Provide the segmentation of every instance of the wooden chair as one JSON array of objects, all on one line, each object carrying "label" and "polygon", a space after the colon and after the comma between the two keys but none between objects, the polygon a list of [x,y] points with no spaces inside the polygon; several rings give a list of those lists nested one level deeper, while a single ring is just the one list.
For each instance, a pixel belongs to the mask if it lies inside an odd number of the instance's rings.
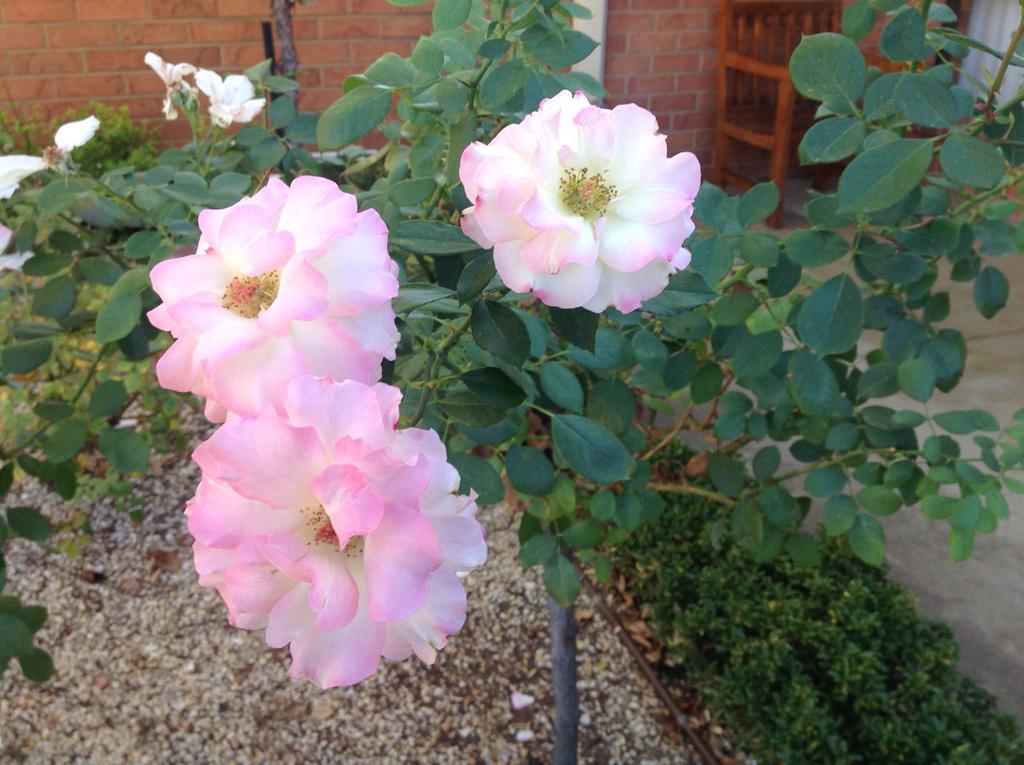
[{"label": "wooden chair", "polygon": [[734,0],[720,0],[718,59],[717,119],[713,179],[719,185],[730,183],[746,190],[756,182],[728,166],[730,150],[737,141],[770,152],[769,176],[780,191],[780,205],[767,221],[773,228],[781,225],[788,171],[793,150],[812,122],[817,104],[797,96],[788,69],[789,57],[804,35],[840,30],[842,0],[788,0],[781,2]]}]

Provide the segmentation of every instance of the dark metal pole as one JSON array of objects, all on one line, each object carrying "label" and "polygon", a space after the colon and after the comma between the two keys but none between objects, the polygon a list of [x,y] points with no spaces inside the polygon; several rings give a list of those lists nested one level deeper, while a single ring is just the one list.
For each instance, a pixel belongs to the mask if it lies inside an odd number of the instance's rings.
[{"label": "dark metal pole", "polygon": [[549,609],[551,626],[552,676],[555,704],[553,765],[576,765],[578,752],[578,730],[580,714],[577,678],[577,643],[578,625],[575,619],[573,607],[563,608],[549,597]]}]

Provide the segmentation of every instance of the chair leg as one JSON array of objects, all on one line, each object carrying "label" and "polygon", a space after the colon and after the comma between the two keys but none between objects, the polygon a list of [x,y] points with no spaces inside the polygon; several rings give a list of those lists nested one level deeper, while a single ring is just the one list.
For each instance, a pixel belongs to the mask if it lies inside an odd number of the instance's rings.
[{"label": "chair leg", "polygon": [[778,188],[780,199],[778,207],[768,220],[768,225],[775,229],[782,226],[785,203],[785,194],[789,168],[793,110],[795,103],[795,91],[791,82],[783,81],[779,83],[779,94],[775,118],[775,139],[771,156],[771,179]]}]

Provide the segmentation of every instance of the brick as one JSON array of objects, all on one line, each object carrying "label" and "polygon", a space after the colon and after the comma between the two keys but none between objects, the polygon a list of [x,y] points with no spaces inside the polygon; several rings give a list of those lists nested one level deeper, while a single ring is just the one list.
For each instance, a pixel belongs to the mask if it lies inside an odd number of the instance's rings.
[{"label": "brick", "polygon": [[2,89],[5,98],[9,98],[13,100],[36,100],[56,97],[56,78],[50,77],[10,77],[4,79]]},{"label": "brick", "polygon": [[678,50],[688,50],[705,49],[709,47],[714,47],[717,43],[717,31],[710,30],[696,30],[682,31],[678,32],[675,45]]},{"label": "brick", "polygon": [[295,17],[310,16],[328,16],[344,14],[348,9],[345,0],[316,0],[315,3],[307,5],[299,4],[295,6]]},{"label": "brick", "polygon": [[225,67],[244,68],[260,62],[267,58],[262,43],[258,44],[227,44],[221,46],[221,65]]},{"label": "brick", "polygon": [[432,29],[432,22],[429,16],[421,16],[403,15],[385,19],[382,25],[383,38],[417,37],[423,35],[429,35]]},{"label": "brick", "polygon": [[57,78],[57,96],[63,97],[102,98],[113,96],[121,96],[124,92],[124,84],[120,75],[93,75],[89,76],[77,75],[79,76]]},{"label": "brick", "polygon": [[252,16],[269,18],[269,3],[258,0],[216,0],[216,14],[221,17],[242,16]]},{"label": "brick", "polygon": [[385,14],[390,16],[395,14],[396,7],[392,5],[386,0],[347,0],[348,6],[348,13],[353,14],[362,14],[366,13]]},{"label": "brick", "polygon": [[151,46],[175,43],[185,43],[189,41],[189,28],[187,23],[160,22],[156,23],[128,24],[120,25],[119,37],[121,45],[142,45]]},{"label": "brick", "polygon": [[301,88],[315,88],[320,87],[322,83],[321,72],[321,67],[311,67],[309,68],[304,68],[298,73],[297,80]]},{"label": "brick", "polygon": [[220,64],[220,48],[216,46],[204,45],[200,46],[175,46],[162,49],[160,54],[164,59],[175,63],[186,62],[205,68],[217,68]]},{"label": "brick", "polygon": [[69,51],[59,52],[43,50],[22,53],[14,52],[10,54],[11,73],[15,75],[22,74],[65,74],[72,75],[82,71],[82,58],[80,53],[76,51]]},{"label": "brick", "polygon": [[355,41],[350,44],[351,50],[351,61],[358,63],[371,63],[385,53],[394,52],[403,56],[410,54],[414,41],[394,40],[392,41]]},{"label": "brick", "polygon": [[[217,15],[217,5],[216,0],[151,0],[150,4],[153,18],[183,19],[190,18],[206,19]],[[264,3],[260,10],[263,14],[268,12],[269,4]]]},{"label": "brick", "polygon": [[3,0],[0,4],[0,18],[5,23],[21,21],[37,22],[52,21],[75,21],[75,11],[74,0]]},{"label": "brick", "polygon": [[655,24],[656,16],[655,12],[644,12],[628,11],[630,12],[609,14],[607,23],[609,30],[613,30],[617,33],[622,33],[632,31],[650,31],[656,28]]},{"label": "brick", "polygon": [[654,67],[656,71],[677,73],[680,72],[695,72],[699,71],[703,68],[702,61],[702,57],[700,52],[692,51],[694,52],[679,53],[667,55],[663,54],[658,54],[654,56]]},{"label": "brick", "polygon": [[670,32],[632,33],[628,36],[627,51],[633,53],[645,53],[670,52],[676,50],[676,32]]},{"label": "brick", "polygon": [[0,25],[0,50],[31,49],[45,47],[46,39],[43,25],[9,25]]},{"label": "brick", "polygon": [[699,111],[687,113],[676,113],[672,115],[671,122],[673,130],[697,128],[714,128],[716,123],[717,115],[713,112],[697,110]]},{"label": "brick", "polygon": [[[669,93],[674,92],[676,79],[674,75],[670,74],[657,74],[653,75],[636,76],[629,78],[629,86],[630,92],[642,92],[650,94],[659,93]],[[663,71],[659,66],[654,71]]]},{"label": "brick", "polygon": [[652,95],[650,99],[651,107],[655,112],[690,111],[696,107],[697,97],[695,93],[680,92],[675,93]]},{"label": "brick", "polygon": [[351,60],[350,45],[347,41],[325,40],[327,41],[304,41],[297,44],[298,59],[301,65],[334,64],[340,62],[347,62]]},{"label": "brick", "polygon": [[144,19],[148,17],[147,3],[143,0],[76,0],[77,15],[78,21]]},{"label": "brick", "polygon": [[222,20],[196,21],[190,22],[191,41],[199,43],[216,42],[240,42],[258,40],[263,39],[259,19],[250,20]]},{"label": "brick", "polygon": [[649,72],[652,60],[650,56],[631,56],[617,55],[606,58],[605,67],[606,73],[610,75],[625,74],[644,74]]},{"label": "brick", "polygon": [[665,30],[670,29],[712,29],[708,17],[708,13],[703,10],[688,10],[686,11],[657,14],[657,28]]},{"label": "brick", "polygon": [[311,89],[300,92],[300,109],[310,111],[319,111],[324,109],[329,106],[342,96],[341,92],[335,89]]},{"label": "brick", "polygon": [[318,36],[318,28],[319,20],[316,18],[293,18],[293,33],[296,39],[316,39]]},{"label": "brick", "polygon": [[621,96],[626,93],[626,77],[619,75],[614,75],[610,76],[606,76],[603,83],[610,97]]},{"label": "brick", "polygon": [[609,57],[626,52],[627,39],[625,34],[607,34],[605,42],[605,54]]},{"label": "brick", "polygon": [[340,88],[347,77],[362,71],[362,68],[350,67],[331,66],[321,69],[321,84],[326,87]]},{"label": "brick", "polygon": [[144,57],[145,51],[138,49],[114,48],[116,49],[89,51],[85,51],[86,70],[90,72],[120,72],[141,69],[144,65]]},{"label": "brick", "polygon": [[75,48],[79,49],[103,46],[117,45],[117,39],[115,26],[106,23],[98,24],[46,25],[46,36],[48,48]]},{"label": "brick", "polygon": [[[318,33],[319,39],[340,39],[347,40],[355,38],[380,38],[382,33],[380,19],[369,17],[345,17],[343,18],[322,18],[318,20],[319,28]],[[388,19],[385,25],[390,25],[394,20]]]},{"label": "brick", "polygon": [[125,91],[128,95],[144,95],[162,98],[165,92],[165,88],[161,80],[151,71],[147,69],[146,72],[134,73],[129,73],[124,75]]}]

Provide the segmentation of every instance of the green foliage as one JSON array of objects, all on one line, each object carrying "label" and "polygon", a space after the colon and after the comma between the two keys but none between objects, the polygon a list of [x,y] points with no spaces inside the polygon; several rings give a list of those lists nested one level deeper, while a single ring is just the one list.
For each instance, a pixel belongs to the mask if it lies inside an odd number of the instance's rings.
[{"label": "green foliage", "polygon": [[[793,550],[769,563],[756,563],[738,544],[729,531],[713,532],[721,513],[700,498],[673,499],[658,523],[642,528],[619,548],[618,565],[630,580],[631,591],[652,608],[652,622],[673,659],[684,662],[688,681],[695,683],[702,698],[733,728],[743,749],[759,761],[804,765],[872,763],[1011,765],[1024,761],[1024,742],[1013,719],[996,711],[993,699],[956,670],[957,648],[947,627],[917,617],[913,599],[882,570],[863,565],[835,542],[822,542],[820,564],[803,568]],[[834,504],[825,525],[844,524],[854,509]]]}]

